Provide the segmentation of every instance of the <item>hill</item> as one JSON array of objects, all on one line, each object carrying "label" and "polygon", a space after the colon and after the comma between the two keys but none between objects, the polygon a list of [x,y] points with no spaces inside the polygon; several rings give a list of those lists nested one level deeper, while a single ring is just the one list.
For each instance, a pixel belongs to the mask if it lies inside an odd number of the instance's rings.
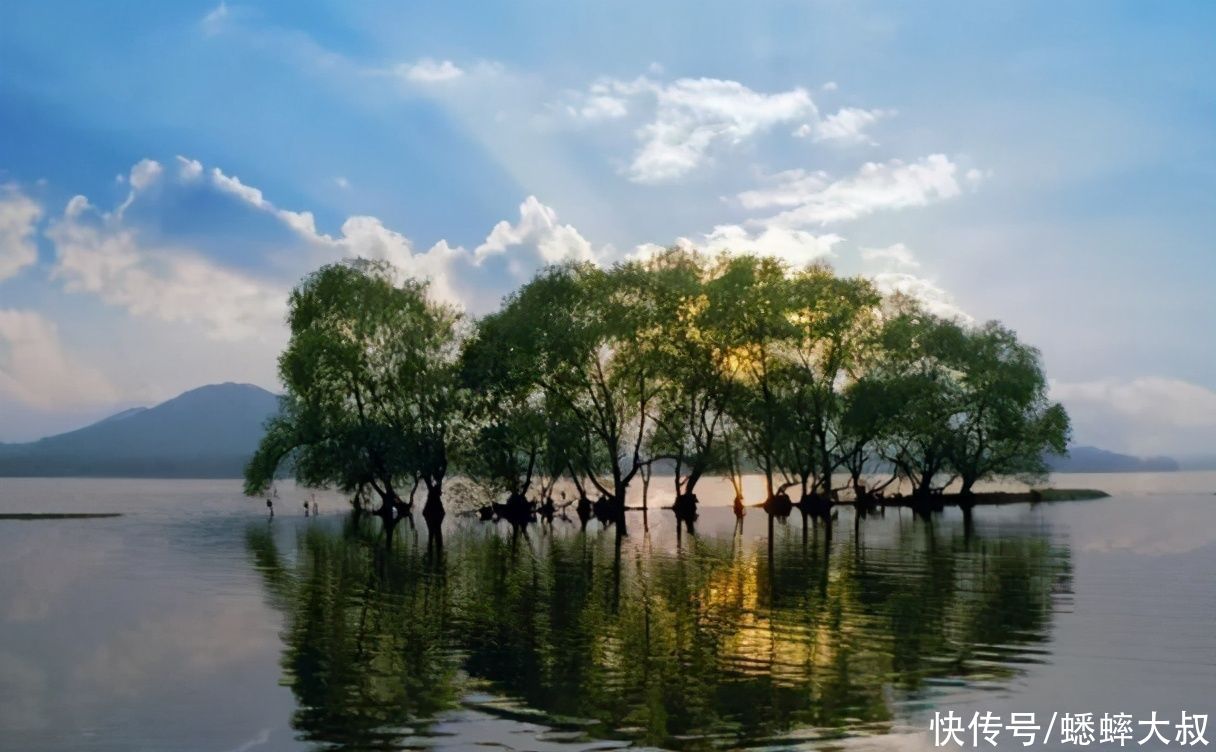
[{"label": "hill", "polygon": [[1179,463],[1170,457],[1139,457],[1117,453],[1089,446],[1075,446],[1069,448],[1069,456],[1048,455],[1045,459],[1052,472],[1170,472],[1179,470]]},{"label": "hill", "polygon": [[261,438],[265,421],[279,409],[277,396],[255,385],[227,383],[199,387],[151,408],[132,408],[77,430],[28,443],[0,445],[0,476],[167,477],[239,477],[247,460]]}]

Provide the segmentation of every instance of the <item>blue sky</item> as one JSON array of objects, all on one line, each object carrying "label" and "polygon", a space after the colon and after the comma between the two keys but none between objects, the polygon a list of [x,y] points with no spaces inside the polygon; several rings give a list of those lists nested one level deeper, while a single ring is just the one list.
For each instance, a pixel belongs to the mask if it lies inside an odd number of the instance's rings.
[{"label": "blue sky", "polygon": [[581,257],[607,263],[671,243],[776,253],[795,264],[818,259],[920,297],[941,312],[1006,322],[1041,350],[1055,393],[1071,409],[1079,442],[1137,452],[1200,453],[1216,448],[1216,356],[1209,342],[1216,317],[1216,75],[1216,7],[1208,3],[665,3],[327,3],[7,3],[0,10],[0,442],[36,438],[129,405],[151,403],[202,383],[237,379],[275,388],[274,359],[283,342],[283,295],[300,276],[321,263],[359,254],[384,258],[433,281],[436,293],[481,313],[547,261]]}]

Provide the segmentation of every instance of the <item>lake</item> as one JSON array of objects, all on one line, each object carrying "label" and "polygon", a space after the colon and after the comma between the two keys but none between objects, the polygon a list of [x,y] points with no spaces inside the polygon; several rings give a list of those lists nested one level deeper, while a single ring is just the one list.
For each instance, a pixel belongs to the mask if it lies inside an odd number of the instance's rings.
[{"label": "lake", "polygon": [[439,541],[403,522],[387,548],[375,520],[354,520],[338,495],[320,494],[321,516],[303,516],[304,490],[284,486],[274,520],[233,481],[0,479],[0,512],[122,512],[109,519],[0,521],[0,748],[15,750],[103,750],[482,749],[583,750],[631,746],[673,749],[926,749],[934,746],[929,724],[935,712],[1035,712],[1045,727],[1053,712],[1158,714],[1176,723],[1180,712],[1212,713],[1216,695],[1216,473],[1059,476],[1055,486],[1107,489],[1111,499],[977,508],[968,520],[952,508],[925,521],[895,507],[858,521],[844,506],[831,526],[794,516],[778,521],[753,508],[737,526],[725,484],[707,486],[695,532],[680,530],[670,512],[631,513],[629,536],[560,520],[525,532],[450,514]]}]

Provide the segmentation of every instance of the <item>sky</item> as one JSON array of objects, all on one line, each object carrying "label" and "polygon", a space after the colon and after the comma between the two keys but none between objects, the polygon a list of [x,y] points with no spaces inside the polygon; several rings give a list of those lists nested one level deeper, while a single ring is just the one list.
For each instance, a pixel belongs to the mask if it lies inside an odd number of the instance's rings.
[{"label": "sky", "polygon": [[1041,351],[1053,394],[1070,410],[1076,443],[1141,454],[1216,454],[1216,247],[1216,4],[1111,2],[586,2],[208,2],[10,3],[0,4],[0,441],[27,441],[209,383],[238,380],[276,389],[287,292],[321,264],[355,256],[388,259],[476,317],[547,263],[576,258],[607,264],[672,245],[775,254],[796,265],[818,260],[922,299],[931,310],[980,322],[998,318]]}]

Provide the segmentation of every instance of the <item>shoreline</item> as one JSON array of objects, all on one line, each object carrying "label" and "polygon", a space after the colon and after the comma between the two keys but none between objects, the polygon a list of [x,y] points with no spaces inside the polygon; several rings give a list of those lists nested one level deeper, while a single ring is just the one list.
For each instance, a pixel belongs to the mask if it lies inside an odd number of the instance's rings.
[{"label": "shoreline", "polygon": [[[993,506],[1018,503],[1031,503],[1081,501],[1090,501],[1111,497],[1110,493],[1097,489],[1046,488],[1023,491],[1009,491],[977,492],[967,498],[957,493],[944,494],[933,497],[926,503],[916,502],[910,497],[896,497],[877,502],[877,506],[918,507],[924,506],[931,508],[950,506],[956,507]],[[851,504],[854,502],[850,501],[840,503]]]},{"label": "shoreline", "polygon": [[73,519],[85,519],[114,518],[123,516],[122,513],[40,513],[30,513],[0,513],[0,521],[10,520],[19,521]]}]

